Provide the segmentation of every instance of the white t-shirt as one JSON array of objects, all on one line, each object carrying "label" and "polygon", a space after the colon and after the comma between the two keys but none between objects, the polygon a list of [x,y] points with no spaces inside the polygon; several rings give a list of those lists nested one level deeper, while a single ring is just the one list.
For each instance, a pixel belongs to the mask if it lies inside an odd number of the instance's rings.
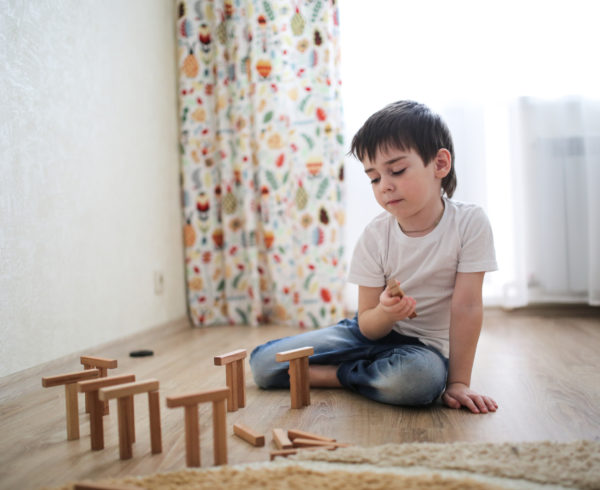
[{"label": "white t-shirt", "polygon": [[483,210],[476,205],[445,199],[445,208],[442,218],[434,230],[422,237],[410,237],[404,234],[394,216],[387,212],[380,214],[366,226],[354,250],[348,278],[349,282],[368,287],[384,287],[390,278],[397,279],[406,294],[415,298],[417,317],[396,322],[393,328],[401,334],[419,338],[423,343],[439,350],[447,358],[449,354],[449,336],[451,301],[457,272],[484,272],[497,270],[491,226]]}]

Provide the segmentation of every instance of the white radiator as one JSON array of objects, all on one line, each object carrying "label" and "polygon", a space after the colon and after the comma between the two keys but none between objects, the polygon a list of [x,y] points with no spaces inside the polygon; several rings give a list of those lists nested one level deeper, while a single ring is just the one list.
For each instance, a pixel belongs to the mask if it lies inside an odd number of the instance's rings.
[{"label": "white radiator", "polygon": [[588,292],[588,275],[590,254],[598,254],[599,250],[590,250],[590,241],[588,236],[589,210],[588,187],[589,165],[599,165],[599,134],[593,135],[594,129],[599,127],[600,111],[594,111],[581,99],[544,100],[524,98],[518,103],[519,140],[517,150],[520,154],[518,160],[523,167],[524,227],[529,302],[567,301],[586,301]]}]

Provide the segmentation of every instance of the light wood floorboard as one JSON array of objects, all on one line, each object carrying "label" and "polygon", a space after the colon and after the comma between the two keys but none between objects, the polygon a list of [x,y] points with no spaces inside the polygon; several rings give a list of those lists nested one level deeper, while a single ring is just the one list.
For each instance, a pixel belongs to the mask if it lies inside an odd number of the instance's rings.
[{"label": "light wood floorboard", "polygon": [[[271,428],[296,428],[334,437],[339,441],[364,446],[418,441],[437,442],[470,441],[506,442],[552,440],[600,439],[600,311],[590,308],[559,308],[553,307],[508,312],[487,310],[474,370],[473,387],[494,397],[501,406],[495,414],[478,415],[437,405],[422,409],[399,408],[375,403],[343,390],[312,389],[311,405],[303,409],[291,410],[289,390],[264,391],[255,387],[246,358],[246,407],[227,415],[229,464],[266,461],[273,446]],[[185,468],[184,409],[167,409],[164,397],[225,386],[225,368],[213,365],[213,356],[242,348],[249,350],[270,339],[297,333],[295,329],[278,326],[255,328],[236,326],[194,329],[182,321],[83,353],[119,359],[119,367],[109,374],[135,373],[138,380],[157,378],[160,382],[160,402],[163,442],[163,454],[150,455],[147,397],[138,394],[135,400],[136,441],[131,461],[119,461],[119,452],[116,403],[111,402],[110,413],[105,419],[105,450],[90,451],[89,422],[80,396],[80,440],[66,441],[64,393],[62,387],[44,389],[41,385],[41,376],[80,370],[78,356],[74,355],[0,379],[0,488],[33,488],[61,484],[68,481],[144,474]],[[200,407],[202,467],[213,466],[211,403]],[[232,426],[238,421],[267,436],[265,447],[255,448],[233,435]],[[141,348],[153,349],[156,355],[146,358],[129,358],[128,352]]]}]

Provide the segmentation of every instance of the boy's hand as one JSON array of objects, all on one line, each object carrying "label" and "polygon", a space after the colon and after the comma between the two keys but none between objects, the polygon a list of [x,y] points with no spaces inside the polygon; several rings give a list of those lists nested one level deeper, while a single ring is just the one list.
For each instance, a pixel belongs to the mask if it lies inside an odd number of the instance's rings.
[{"label": "boy's hand", "polygon": [[499,405],[491,398],[487,396],[480,395],[472,390],[465,384],[456,382],[448,384],[442,398],[443,401],[448,407],[456,409],[464,407],[475,413],[482,413],[495,412]]},{"label": "boy's hand", "polygon": [[399,321],[411,316],[415,313],[416,301],[411,296],[403,296],[402,298],[398,296],[393,296],[389,294],[389,288],[386,287],[379,297],[379,305],[382,311],[393,321]]}]

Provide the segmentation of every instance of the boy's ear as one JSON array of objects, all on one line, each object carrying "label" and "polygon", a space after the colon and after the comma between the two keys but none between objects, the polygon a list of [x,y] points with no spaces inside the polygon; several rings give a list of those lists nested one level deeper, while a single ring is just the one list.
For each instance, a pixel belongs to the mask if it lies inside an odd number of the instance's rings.
[{"label": "boy's ear", "polygon": [[437,153],[434,159],[434,163],[435,167],[434,171],[436,177],[442,179],[450,172],[452,163],[452,158],[450,153],[446,148],[441,148]]}]

